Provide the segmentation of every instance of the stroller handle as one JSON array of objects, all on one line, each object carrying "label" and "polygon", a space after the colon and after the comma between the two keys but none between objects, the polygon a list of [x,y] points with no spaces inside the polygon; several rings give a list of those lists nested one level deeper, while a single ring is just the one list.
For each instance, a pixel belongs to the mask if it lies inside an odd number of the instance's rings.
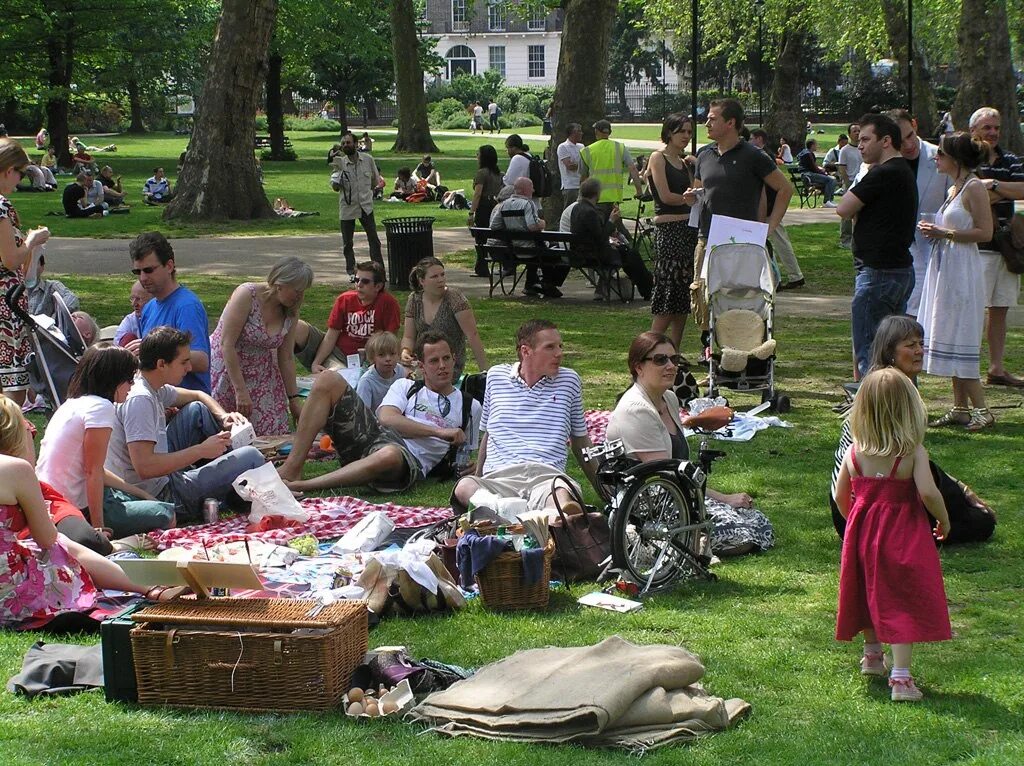
[{"label": "stroller handle", "polygon": [[14,315],[23,322],[31,326],[35,326],[35,322],[29,313],[20,306],[20,301],[27,288],[23,282],[19,282],[7,290],[4,296],[5,301]]}]

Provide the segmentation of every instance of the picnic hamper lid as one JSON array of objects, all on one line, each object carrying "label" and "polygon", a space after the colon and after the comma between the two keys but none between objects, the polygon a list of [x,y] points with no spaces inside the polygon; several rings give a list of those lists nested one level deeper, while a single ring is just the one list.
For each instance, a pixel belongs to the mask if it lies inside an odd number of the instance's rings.
[{"label": "picnic hamper lid", "polygon": [[177,600],[155,604],[132,614],[134,622],[155,622],[180,625],[255,627],[320,628],[340,625],[367,614],[366,601],[340,601],[323,607],[315,614],[311,615],[312,611],[320,606],[320,602],[307,599],[247,599],[216,598],[199,600]]}]

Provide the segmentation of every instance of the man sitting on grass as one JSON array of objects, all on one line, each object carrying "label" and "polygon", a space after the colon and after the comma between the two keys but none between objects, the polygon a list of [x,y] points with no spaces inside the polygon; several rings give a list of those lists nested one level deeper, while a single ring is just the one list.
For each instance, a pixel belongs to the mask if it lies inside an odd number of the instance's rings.
[{"label": "man sitting on grass", "polygon": [[175,194],[169,181],[165,176],[163,167],[155,167],[153,176],[145,182],[143,189],[143,200],[146,205],[156,205],[165,204],[169,202],[174,198]]},{"label": "man sitting on grass", "polygon": [[[300,417],[291,452],[278,471],[290,489],[301,491],[367,485],[381,492],[406,490],[429,473],[457,447],[469,441],[472,448],[480,417],[480,404],[452,386],[454,361],[448,340],[440,333],[428,330],[417,338],[415,352],[423,372],[423,383],[407,379],[397,380],[389,389],[375,415],[338,373],[329,370],[318,375]],[[325,429],[336,447],[340,468],[312,479],[301,480],[303,465],[309,449],[321,429]]]}]

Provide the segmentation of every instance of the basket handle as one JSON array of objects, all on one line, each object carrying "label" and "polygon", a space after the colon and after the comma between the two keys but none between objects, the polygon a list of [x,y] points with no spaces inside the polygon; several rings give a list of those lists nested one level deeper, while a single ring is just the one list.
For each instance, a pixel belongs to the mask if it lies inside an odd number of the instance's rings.
[{"label": "basket handle", "polygon": [[174,658],[173,645],[176,639],[177,628],[169,630],[165,639],[165,663],[168,668],[173,668],[174,664]]}]

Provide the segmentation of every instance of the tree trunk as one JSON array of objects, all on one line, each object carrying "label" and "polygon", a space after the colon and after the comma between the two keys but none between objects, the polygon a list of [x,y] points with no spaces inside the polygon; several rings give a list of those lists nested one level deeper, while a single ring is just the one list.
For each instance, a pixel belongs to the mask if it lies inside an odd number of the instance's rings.
[{"label": "tree trunk", "polygon": [[298,110],[294,100],[294,96],[290,86],[284,88],[281,96],[282,104],[282,112],[287,115],[298,115]]},{"label": "tree trunk", "polygon": [[[912,75],[913,95],[912,111],[918,124],[918,134],[927,139],[934,136],[936,128],[935,100],[930,71],[919,41],[914,39]],[[906,83],[907,49],[908,32],[907,27],[907,9],[905,0],[881,0],[887,35],[892,56],[898,63],[903,82]]]},{"label": "tree trunk", "polygon": [[439,151],[431,137],[428,121],[422,69],[417,53],[418,45],[416,26],[416,14],[412,0],[391,0],[389,7],[398,113],[398,134],[391,151],[415,153],[433,153]]},{"label": "tree trunk", "polygon": [[71,154],[69,150],[69,96],[72,79],[74,35],[70,28],[55,28],[45,40],[48,62],[48,76],[49,94],[46,101],[46,115],[51,144],[55,147],[58,166],[64,168],[72,168]]},{"label": "tree trunk", "polygon": [[277,0],[224,0],[214,40],[190,145],[177,185],[177,196],[165,209],[164,218],[191,220],[230,219],[246,220],[274,216],[273,211],[260,184],[254,154],[256,112],[268,66],[267,53],[277,10]]},{"label": "tree trunk", "polygon": [[1024,141],[1020,129],[1005,2],[1001,0],[963,0],[958,36],[959,58],[961,69],[961,82],[953,107],[954,124],[967,130],[969,116],[978,108],[985,106],[997,109],[1002,117],[1000,146],[1017,154],[1024,149]]},{"label": "tree trunk", "polygon": [[343,92],[338,91],[335,97],[335,103],[337,104],[338,120],[340,124],[340,132],[343,134],[349,130],[348,122],[347,95]]},{"label": "tree trunk", "polygon": [[275,51],[268,57],[268,67],[266,79],[266,112],[268,123],[268,130],[270,141],[270,159],[281,161],[288,159],[285,155],[284,140],[284,118],[282,106],[281,87],[282,56]]},{"label": "tree trunk", "polygon": [[142,114],[142,105],[138,80],[133,76],[128,79],[127,88],[130,110],[130,116],[131,120],[127,132],[137,134],[146,132]]},{"label": "tree trunk", "polygon": [[620,82],[617,89],[619,102],[620,114],[623,118],[631,116],[631,111],[629,107],[626,92],[626,85],[624,82]]},{"label": "tree trunk", "polygon": [[806,43],[806,37],[802,32],[788,29],[782,33],[779,52],[774,68],[775,74],[769,94],[767,114],[764,120],[764,128],[769,135],[769,145],[777,145],[779,136],[784,136],[795,154],[804,144],[806,137],[806,120],[801,108],[801,81],[799,75],[799,68],[802,50]]}]

